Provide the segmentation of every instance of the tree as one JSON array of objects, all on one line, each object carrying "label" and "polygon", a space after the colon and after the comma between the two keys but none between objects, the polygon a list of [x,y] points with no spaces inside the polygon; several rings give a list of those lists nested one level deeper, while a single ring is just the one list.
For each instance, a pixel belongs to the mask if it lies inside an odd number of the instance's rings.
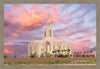
[{"label": "tree", "polygon": [[66,51],[68,50],[64,50],[64,51],[66,55]]},{"label": "tree", "polygon": [[40,57],[44,57],[44,56],[43,52]]},{"label": "tree", "polygon": [[15,54],[14,58],[18,57],[16,56]]},{"label": "tree", "polygon": [[75,51],[73,57],[77,56],[76,55],[76,52]]},{"label": "tree", "polygon": [[93,56],[94,57],[95,57],[94,53]]},{"label": "tree", "polygon": [[62,52],[63,55],[63,50],[61,50]]},{"label": "tree", "polygon": [[70,49],[67,49],[67,52],[70,53]]},{"label": "tree", "polygon": [[58,57],[64,57],[64,55],[63,54],[59,54]]},{"label": "tree", "polygon": [[52,51],[52,52],[54,56],[55,51]]},{"label": "tree", "polygon": [[90,52],[92,56],[92,49]]},{"label": "tree", "polygon": [[86,52],[87,51],[84,51],[84,55]]},{"label": "tree", "polygon": [[58,54],[60,51],[61,50],[57,50]]},{"label": "tree", "polygon": [[86,53],[86,52],[85,50],[84,53],[84,57]]},{"label": "tree", "polygon": [[89,51],[87,51],[87,57],[89,57]]},{"label": "tree", "polygon": [[82,56],[83,57],[85,57],[84,53]]},{"label": "tree", "polygon": [[8,55],[4,56],[4,58],[11,58],[9,57],[11,56]]},{"label": "tree", "polygon": [[36,57],[36,53],[32,54],[32,52],[30,58],[35,58]]},{"label": "tree", "polygon": [[46,57],[51,57],[53,55],[49,53],[48,54],[47,52]]},{"label": "tree", "polygon": [[47,54],[47,52],[44,53]]},{"label": "tree", "polygon": [[79,52],[76,53],[79,54]]},{"label": "tree", "polygon": [[81,58],[81,53],[83,52],[80,52],[80,56]]},{"label": "tree", "polygon": [[92,50],[90,52],[92,55]]},{"label": "tree", "polygon": [[89,53],[89,51],[86,52]]},{"label": "tree", "polygon": [[67,57],[71,57],[72,56],[68,53],[67,52]]}]

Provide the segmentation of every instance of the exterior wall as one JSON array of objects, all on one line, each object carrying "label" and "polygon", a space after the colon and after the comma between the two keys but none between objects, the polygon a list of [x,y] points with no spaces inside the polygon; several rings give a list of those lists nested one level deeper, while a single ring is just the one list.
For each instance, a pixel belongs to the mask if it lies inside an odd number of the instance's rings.
[{"label": "exterior wall", "polygon": [[[71,50],[70,44],[66,43],[62,41],[49,41],[51,45],[52,46],[47,46],[46,43],[48,41],[33,41],[35,42],[31,42],[28,47],[28,56],[32,53],[32,54],[36,53],[38,56],[39,58],[42,53],[41,54],[42,50],[44,54],[45,52],[53,54],[52,51],[59,50],[60,50],[59,55],[60,54],[62,54],[62,52],[61,50],[67,50],[69,48]],[[56,48],[55,44],[56,45],[57,43],[57,50]],[[66,53],[64,52],[63,52],[64,55]],[[43,46],[43,50],[42,48]],[[51,48],[51,49],[50,50],[50,48]],[[32,51],[31,50],[32,48]],[[67,51],[66,52],[67,54]],[[71,52],[70,51],[70,53],[71,53]]]}]

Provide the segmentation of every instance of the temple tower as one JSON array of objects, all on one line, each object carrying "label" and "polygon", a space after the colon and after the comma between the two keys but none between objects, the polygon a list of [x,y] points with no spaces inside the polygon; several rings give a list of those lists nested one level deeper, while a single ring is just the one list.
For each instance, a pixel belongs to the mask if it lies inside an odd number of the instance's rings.
[{"label": "temple tower", "polygon": [[51,23],[49,17],[49,10],[48,13],[48,18],[47,25],[44,32],[44,37],[53,37],[53,31],[51,25]]}]

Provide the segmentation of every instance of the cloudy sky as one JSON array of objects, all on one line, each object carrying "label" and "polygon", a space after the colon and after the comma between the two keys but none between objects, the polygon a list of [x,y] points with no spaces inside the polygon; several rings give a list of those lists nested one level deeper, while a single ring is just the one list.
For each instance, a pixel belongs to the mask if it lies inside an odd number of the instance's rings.
[{"label": "cloudy sky", "polygon": [[54,37],[57,39],[65,41],[71,43],[72,52],[83,51],[88,51],[92,50],[96,55],[96,5],[94,4],[4,4],[4,53],[5,55],[8,54],[12,57],[15,55],[19,58],[28,56],[27,55],[27,51],[28,43],[35,40],[41,40],[44,36],[44,30],[46,26],[48,15],[48,10],[49,8],[49,13],[50,17],[51,25],[54,31]]}]

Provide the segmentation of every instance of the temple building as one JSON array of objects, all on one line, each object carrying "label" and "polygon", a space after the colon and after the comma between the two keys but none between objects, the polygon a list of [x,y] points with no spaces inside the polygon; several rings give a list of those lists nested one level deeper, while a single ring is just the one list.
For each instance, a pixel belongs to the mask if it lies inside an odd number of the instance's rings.
[{"label": "temple building", "polygon": [[[49,16],[49,12],[48,14],[48,18],[47,25],[44,32],[44,36],[42,40],[37,40],[33,41],[28,44],[28,56],[30,56],[32,54],[36,53],[36,54],[39,58],[41,54],[45,54],[45,52],[48,53],[53,54],[53,51],[60,50],[60,53],[62,53],[61,50],[65,50],[70,49],[71,50],[71,45],[68,43],[64,41],[60,40],[58,40],[54,37],[53,36],[53,30],[50,24]],[[70,52],[71,55],[71,51]]]}]

